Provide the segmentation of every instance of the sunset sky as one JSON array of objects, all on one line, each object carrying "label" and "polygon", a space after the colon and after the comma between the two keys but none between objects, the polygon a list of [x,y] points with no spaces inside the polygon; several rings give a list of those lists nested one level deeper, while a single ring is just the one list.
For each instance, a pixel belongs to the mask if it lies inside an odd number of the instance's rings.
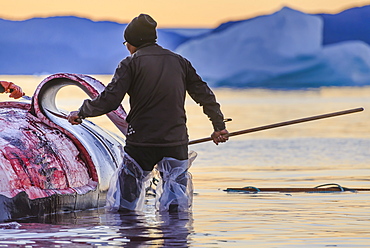
[{"label": "sunset sky", "polygon": [[309,13],[337,13],[348,8],[358,6],[370,5],[370,0],[226,0],[149,0],[138,0],[134,1],[120,0],[62,0],[16,0],[12,1],[6,0],[0,0],[0,18],[12,20],[23,20],[35,17],[44,17],[66,15],[73,15],[81,17],[85,17],[97,21],[113,21],[123,23],[127,23],[134,17],[141,13],[146,13],[151,15],[159,23],[159,27],[205,27],[210,28],[215,27],[222,23],[227,21],[245,19],[260,15],[273,13],[284,6],[286,6]]}]

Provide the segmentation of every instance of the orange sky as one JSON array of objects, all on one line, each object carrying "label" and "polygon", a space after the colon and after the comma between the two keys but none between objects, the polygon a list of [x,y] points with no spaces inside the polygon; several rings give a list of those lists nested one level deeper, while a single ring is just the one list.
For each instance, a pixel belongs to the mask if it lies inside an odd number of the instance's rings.
[{"label": "orange sky", "polygon": [[336,13],[351,7],[358,6],[370,5],[370,0],[130,0],[50,0],[0,0],[0,18],[15,20],[22,20],[34,17],[44,17],[60,15],[74,15],[82,17],[86,17],[96,21],[105,20],[126,23],[139,14],[144,13],[150,14],[158,23],[160,27],[215,27],[222,23],[227,21],[244,19],[263,14],[269,14],[278,10],[282,7],[286,6],[309,13]]}]

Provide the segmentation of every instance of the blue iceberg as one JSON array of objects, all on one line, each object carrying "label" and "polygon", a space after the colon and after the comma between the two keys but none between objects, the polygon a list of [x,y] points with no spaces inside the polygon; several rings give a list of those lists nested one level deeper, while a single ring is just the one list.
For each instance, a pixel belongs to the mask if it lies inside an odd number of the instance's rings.
[{"label": "blue iceberg", "polygon": [[344,41],[356,40],[360,40],[370,44],[370,5],[366,6],[353,8],[345,10],[337,14],[321,14],[317,15],[322,18],[324,22],[323,37],[323,41],[324,45],[336,43]]},{"label": "blue iceberg", "polygon": [[362,41],[349,41],[323,46],[323,20],[320,16],[310,15],[288,8],[283,9],[271,15],[263,16],[246,21],[233,23],[222,29],[199,38],[193,39],[181,45],[175,50],[191,61],[202,77],[214,87],[253,87],[276,88],[300,88],[326,86],[361,86],[370,84],[370,50],[369,45]]},{"label": "blue iceberg", "polygon": [[[237,87],[241,88],[254,87],[287,89],[328,86],[359,86],[370,85],[370,28],[367,24],[370,20],[370,5],[346,10],[334,15],[322,14],[312,15],[297,11],[286,7],[270,15],[258,16],[250,19],[224,23],[214,29],[189,29],[182,28],[158,29],[158,43],[164,47],[177,52],[189,59],[202,77],[213,87]],[[0,19],[0,56],[0,74],[48,74],[61,72],[91,74],[112,74],[120,60],[130,54],[122,44],[122,34],[127,24],[111,22],[95,22],[88,19],[69,16],[62,17],[36,18],[23,21],[12,21]]]}]

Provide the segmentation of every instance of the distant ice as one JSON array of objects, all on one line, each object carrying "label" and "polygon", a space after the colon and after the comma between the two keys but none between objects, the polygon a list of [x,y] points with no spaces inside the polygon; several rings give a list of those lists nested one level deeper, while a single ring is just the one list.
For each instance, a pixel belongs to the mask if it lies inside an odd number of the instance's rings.
[{"label": "distant ice", "polygon": [[[298,88],[329,86],[355,86],[370,85],[370,25],[370,5],[346,10],[334,15],[323,14],[311,15],[285,7],[273,14],[225,23],[214,29],[204,29],[176,28],[158,29],[158,43],[164,47],[177,52],[188,58],[202,77],[213,87],[229,87]],[[88,19],[70,16],[60,17],[38,18],[22,21],[12,21],[0,19],[0,74],[33,74],[63,72],[89,74],[112,74],[120,60],[129,55],[128,51],[122,44],[125,24],[110,22],[94,22]]]},{"label": "distant ice", "polygon": [[333,85],[363,85],[370,84],[370,50],[369,45],[363,42],[355,41],[338,43],[331,45],[323,46],[323,21],[320,17],[306,14],[289,8],[285,8],[271,15],[258,17],[248,21],[235,23],[222,30],[200,38],[191,40],[179,46],[176,51],[189,59],[202,77],[213,86],[286,88],[328,86]]}]

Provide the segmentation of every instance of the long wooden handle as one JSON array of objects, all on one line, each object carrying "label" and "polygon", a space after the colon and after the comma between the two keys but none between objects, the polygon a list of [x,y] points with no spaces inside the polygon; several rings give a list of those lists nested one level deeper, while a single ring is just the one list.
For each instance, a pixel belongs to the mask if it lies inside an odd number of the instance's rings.
[{"label": "long wooden handle", "polygon": [[[360,112],[364,110],[364,108],[360,107],[358,108],[352,109],[336,112],[320,115],[309,117],[283,122],[258,127],[254,128],[248,129],[232,132],[228,134],[229,137],[243,134],[255,132],[274,128],[290,125],[306,122],[332,117],[348,114],[359,112]],[[189,145],[196,144],[204,142],[210,141],[213,139],[210,137],[205,137],[207,138],[196,139],[198,140],[193,140],[189,142]]]}]

